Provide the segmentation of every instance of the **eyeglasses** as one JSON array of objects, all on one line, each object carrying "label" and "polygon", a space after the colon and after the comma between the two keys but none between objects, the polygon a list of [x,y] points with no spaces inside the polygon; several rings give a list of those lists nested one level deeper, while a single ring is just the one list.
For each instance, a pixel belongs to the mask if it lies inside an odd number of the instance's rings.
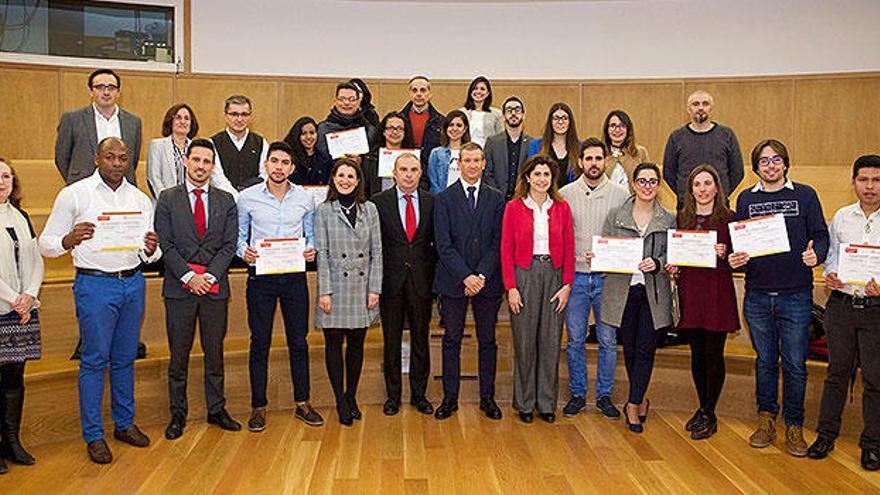
[{"label": "eyeglasses", "polygon": [[778,155],[774,155],[770,157],[762,157],[758,160],[759,166],[765,166],[770,164],[779,165],[785,163],[782,157]]},{"label": "eyeglasses", "polygon": [[111,91],[117,91],[119,88],[119,86],[111,84],[97,84],[92,86],[92,89],[98,91],[98,92]]},{"label": "eyeglasses", "polygon": [[609,129],[620,130],[627,129],[626,125],[622,123],[613,123],[608,125]]},{"label": "eyeglasses", "polygon": [[507,107],[509,108],[505,108],[504,113],[509,114],[520,115],[524,113],[524,109],[521,107]]},{"label": "eyeglasses", "polygon": [[660,181],[656,178],[647,179],[643,178],[640,178],[635,181],[637,185],[647,188],[653,188],[658,186]]},{"label": "eyeglasses", "polygon": [[553,115],[552,117],[552,121],[557,122],[566,122],[570,119],[568,115]]},{"label": "eyeglasses", "polygon": [[251,116],[251,112],[226,112],[226,115],[230,116],[234,118],[246,118]]},{"label": "eyeglasses", "polygon": [[396,132],[402,132],[406,129],[402,126],[388,126],[384,129],[387,131]]},{"label": "eyeglasses", "polygon": [[345,97],[339,96],[335,98],[341,102],[351,103],[355,103],[359,100],[358,96]]}]

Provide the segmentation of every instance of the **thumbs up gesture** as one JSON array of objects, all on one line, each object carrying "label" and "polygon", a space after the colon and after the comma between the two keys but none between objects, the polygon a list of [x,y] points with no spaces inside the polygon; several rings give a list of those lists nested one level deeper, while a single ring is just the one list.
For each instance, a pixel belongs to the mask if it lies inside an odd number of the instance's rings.
[{"label": "thumbs up gesture", "polygon": [[806,250],[802,254],[802,258],[803,262],[806,266],[811,268],[817,265],[818,259],[813,247],[813,240],[809,240]]}]

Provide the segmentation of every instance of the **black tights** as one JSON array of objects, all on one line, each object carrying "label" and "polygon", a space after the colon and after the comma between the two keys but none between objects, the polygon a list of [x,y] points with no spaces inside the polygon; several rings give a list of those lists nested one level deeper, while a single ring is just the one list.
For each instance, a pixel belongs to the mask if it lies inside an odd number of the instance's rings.
[{"label": "black tights", "polygon": [[724,349],[727,337],[727,332],[711,331],[700,329],[688,329],[691,352],[691,367],[693,380],[698,394],[701,409],[710,417],[715,418],[715,410],[725,379],[725,372]]},{"label": "black tights", "polygon": [[[355,398],[363,364],[363,352],[366,328],[351,329],[325,328],[323,331],[325,339],[325,361],[328,374],[335,397],[338,403],[346,395]],[[347,340],[344,360],[343,357],[343,343]]]},{"label": "black tights", "polygon": [[23,376],[24,376],[25,362],[14,362],[12,363],[0,364],[0,388],[7,390],[19,389],[23,387],[24,383]]}]

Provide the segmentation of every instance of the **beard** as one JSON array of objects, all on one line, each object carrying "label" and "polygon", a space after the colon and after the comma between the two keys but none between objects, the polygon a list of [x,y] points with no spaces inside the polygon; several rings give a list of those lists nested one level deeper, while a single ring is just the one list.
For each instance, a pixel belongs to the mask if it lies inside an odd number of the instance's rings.
[{"label": "beard", "polygon": [[599,178],[604,174],[604,170],[596,167],[591,167],[587,169],[585,175],[591,180],[595,180]]},{"label": "beard", "polygon": [[709,118],[708,114],[702,113],[704,114],[696,114],[694,117],[694,121],[699,124],[705,123]]}]

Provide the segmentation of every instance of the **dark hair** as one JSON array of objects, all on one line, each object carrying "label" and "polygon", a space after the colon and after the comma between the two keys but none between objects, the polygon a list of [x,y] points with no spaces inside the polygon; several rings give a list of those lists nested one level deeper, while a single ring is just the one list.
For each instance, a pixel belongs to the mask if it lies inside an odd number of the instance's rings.
[{"label": "dark hair", "polygon": [[858,158],[854,163],[853,168],[852,178],[855,179],[859,172],[863,168],[880,168],[880,156],[876,155],[863,155]]},{"label": "dark hair", "polygon": [[350,81],[340,82],[336,87],[335,91],[335,95],[338,96],[340,91],[344,89],[355,91],[359,96],[363,96],[361,89],[354,83]]},{"label": "dark hair", "polygon": [[465,125],[465,131],[461,139],[462,144],[468,143],[471,141],[469,129],[469,120],[466,114],[460,110],[454,110],[449,112],[441,125],[440,142],[441,146],[449,146],[449,138],[447,132],[449,125],[454,118],[461,118]]},{"label": "dark hair", "polygon": [[284,141],[275,141],[270,144],[268,148],[267,154],[267,158],[275,151],[280,151],[288,155],[293,162],[294,158],[294,152],[292,148],[289,144]]},{"label": "dark hair", "polygon": [[401,145],[402,148],[407,149],[412,149],[416,147],[415,144],[414,133],[410,122],[401,112],[393,111],[385,115],[381,121],[378,128],[380,139],[380,147],[387,147],[387,142],[384,133],[391,118],[396,118],[402,120],[404,124],[404,136]]},{"label": "dark hair", "polygon": [[505,99],[501,107],[502,113],[509,102],[519,102],[523,109],[523,112],[525,112],[525,106],[522,100],[518,97],[514,95],[512,95]]},{"label": "dark hair", "polygon": [[189,112],[191,120],[191,126],[190,130],[187,134],[187,137],[191,139],[195,137],[198,133],[199,127],[198,121],[192,108],[187,103],[178,103],[169,108],[163,119],[162,128],[162,136],[165,137],[172,135],[173,121],[176,115],[181,109],[185,109]]},{"label": "dark hair", "polygon": [[229,106],[233,104],[240,105],[247,105],[250,113],[253,111],[253,105],[251,99],[244,95],[232,95],[227,98],[224,102],[224,114],[228,111]]},{"label": "dark hair", "polygon": [[216,151],[212,141],[203,138],[199,138],[191,141],[190,145],[186,151],[186,157],[189,158],[193,149],[197,147],[205,148],[211,150],[213,154],[212,157],[212,161],[216,162]]},{"label": "dark hair", "polygon": [[408,80],[408,85],[412,83],[413,81],[418,80],[423,80],[427,82],[429,86],[431,85],[431,81],[430,80],[427,76],[421,75],[416,75],[412,77]]},{"label": "dark hair", "polygon": [[612,141],[608,131],[611,117],[617,117],[626,128],[627,132],[626,136],[620,148],[627,155],[634,157],[638,156],[635,139],[633,125],[632,121],[626,112],[619,109],[610,111],[604,120],[603,129],[603,138],[608,150],[612,145]]},{"label": "dark hair", "polygon": [[577,161],[579,157],[580,146],[578,140],[576,126],[573,113],[570,107],[565,102],[557,102],[551,106],[548,112],[542,139],[540,152],[552,156],[551,152],[554,134],[552,123],[552,118],[554,113],[559,110],[563,110],[569,116],[569,126],[566,136],[566,142],[568,170],[559,172],[567,174],[571,172],[576,180],[581,174],[581,169],[577,166]]},{"label": "dark hair", "polygon": [[338,199],[339,193],[335,183],[334,178],[339,168],[346,166],[354,168],[358,181],[354,191],[354,195],[356,203],[363,203],[367,200],[365,192],[363,173],[361,168],[357,161],[347,157],[342,157],[336,161],[334,166],[331,171],[330,175],[330,179],[328,183],[328,191],[326,197],[325,202],[331,202]]},{"label": "dark hair", "polygon": [[483,104],[483,111],[489,111],[492,101],[492,90],[490,81],[484,76],[477,76],[470,84],[467,91],[466,102],[465,100],[464,108],[471,110],[476,110],[475,103],[471,94],[477,85],[482,82],[486,85],[488,94]]},{"label": "dark hair", "polygon": [[118,88],[121,88],[121,80],[119,76],[116,72],[111,69],[106,68],[102,68],[94,71],[89,75],[88,80],[88,86],[91,90],[94,80],[97,76],[106,74],[111,75],[116,79],[116,84]]},{"label": "dark hair", "polygon": [[305,167],[309,162],[308,154],[300,139],[302,134],[302,130],[305,125],[310,124],[314,126],[316,133],[318,125],[314,118],[308,116],[303,116],[296,120],[283,140],[289,145],[292,150],[292,156],[294,163],[297,167]]},{"label": "dark hair", "polygon": [[713,203],[713,208],[710,217],[710,222],[715,225],[725,224],[731,214],[731,210],[725,204],[725,192],[719,175],[715,167],[710,164],[702,164],[694,168],[689,174],[685,191],[684,203],[679,213],[678,223],[680,228],[687,229],[693,229],[696,225],[696,202],[693,190],[693,184],[697,175],[704,172],[708,173],[712,178],[716,187],[716,194]]},{"label": "dark hair", "polygon": [[483,159],[485,159],[485,152],[484,148],[477,143],[473,142],[468,142],[463,144],[460,150],[460,154],[466,151],[480,151],[482,155]]},{"label": "dark hair", "polygon": [[761,151],[768,146],[780,156],[783,160],[785,170],[785,174],[787,177],[787,172],[790,166],[790,160],[787,148],[783,143],[775,139],[765,139],[758,143],[753,149],[751,155],[752,168],[753,172],[758,173],[759,163]]},{"label": "dark hair", "polygon": [[9,167],[13,177],[12,182],[12,186],[10,194],[8,198],[9,203],[16,208],[20,208],[21,198],[21,188],[15,170],[10,162],[4,158],[0,157],[0,162],[5,163]]},{"label": "dark hair", "polygon": [[530,190],[530,184],[528,181],[528,177],[537,166],[542,165],[548,166],[551,172],[551,182],[548,191],[548,195],[555,201],[562,201],[563,199],[558,191],[558,177],[560,172],[557,164],[551,156],[544,154],[537,154],[527,159],[521,167],[517,177],[513,199],[521,199],[527,196]]},{"label": "dark hair", "polygon": [[635,168],[633,172],[632,177],[633,183],[635,181],[641,171],[645,170],[649,170],[654,171],[658,179],[661,179],[662,177],[659,166],[654,163],[650,162],[643,162],[638,164]]},{"label": "dark hair", "polygon": [[608,152],[608,147],[602,141],[595,137],[590,137],[581,143],[580,148],[580,152],[577,158],[583,158],[583,154],[586,149],[593,147],[597,147],[603,149],[603,156],[607,156]]}]

